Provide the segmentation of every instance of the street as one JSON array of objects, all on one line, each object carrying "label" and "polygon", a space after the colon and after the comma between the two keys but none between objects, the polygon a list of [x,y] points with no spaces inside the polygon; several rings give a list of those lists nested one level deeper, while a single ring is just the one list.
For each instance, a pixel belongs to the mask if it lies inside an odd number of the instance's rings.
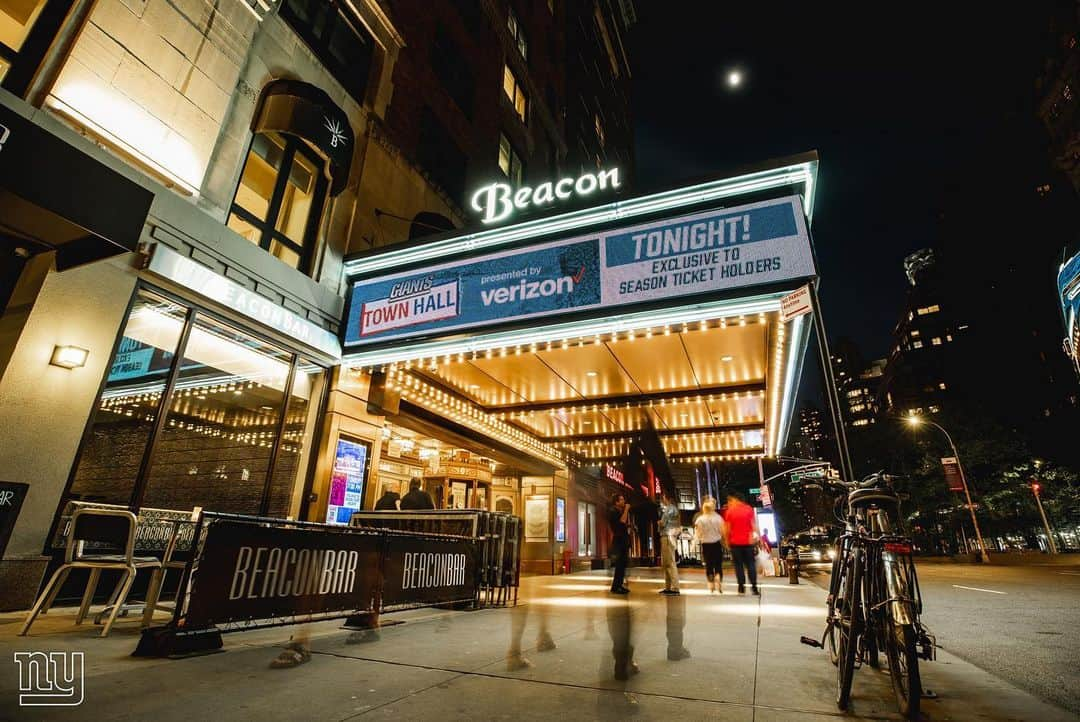
[{"label": "street", "polygon": [[1044,555],[1032,554],[1030,566],[985,566],[961,564],[920,564],[918,569],[925,602],[924,621],[937,636],[938,643],[948,651],[1006,679],[1040,697],[1080,714],[1080,558],[1067,565],[1048,564]]},{"label": "street", "polygon": [[[1052,561],[1044,555],[1033,553],[1025,565],[979,565],[920,560],[917,568],[924,601],[923,620],[941,648],[1044,699],[1080,714],[1080,582],[1080,559],[1071,560],[1066,557]],[[818,585],[827,586],[828,574],[821,569],[809,571],[808,576]],[[926,687],[933,689],[932,684],[924,677]]]}]

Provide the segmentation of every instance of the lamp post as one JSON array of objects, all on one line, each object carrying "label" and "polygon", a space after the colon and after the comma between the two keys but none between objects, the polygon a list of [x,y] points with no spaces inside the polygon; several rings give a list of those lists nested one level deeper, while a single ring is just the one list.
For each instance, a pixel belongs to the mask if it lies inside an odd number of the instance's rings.
[{"label": "lamp post", "polygon": [[1050,553],[1056,555],[1058,552],[1052,531],[1050,526],[1041,501],[1040,490],[1041,490],[1040,483],[1036,480],[1032,480],[1031,486],[1044,526],[1047,536]]},{"label": "lamp post", "polygon": [[940,425],[933,421],[927,420],[915,415],[910,415],[904,418],[910,426],[917,427],[924,423],[936,428],[943,433],[949,444],[953,454],[957,461],[957,465],[960,475],[967,504],[979,546],[979,561],[984,562],[989,562],[989,555],[978,524],[970,494],[968,485],[958,451],[949,433]]}]

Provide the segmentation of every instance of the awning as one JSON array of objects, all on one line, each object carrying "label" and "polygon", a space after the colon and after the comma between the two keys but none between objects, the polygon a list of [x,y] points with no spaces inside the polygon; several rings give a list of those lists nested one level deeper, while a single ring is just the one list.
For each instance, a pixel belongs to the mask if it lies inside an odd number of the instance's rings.
[{"label": "awning", "polygon": [[343,190],[348,179],[355,143],[354,134],[347,115],[324,91],[309,83],[290,79],[280,79],[268,83],[262,90],[257,111],[253,117],[251,128],[256,133],[276,132],[295,136],[308,142],[328,160],[331,179],[330,193],[333,197]]},{"label": "awning", "polygon": [[61,270],[136,249],[153,197],[152,192],[130,180],[0,103],[0,232],[9,242],[24,243],[30,253],[57,251],[56,267]]}]

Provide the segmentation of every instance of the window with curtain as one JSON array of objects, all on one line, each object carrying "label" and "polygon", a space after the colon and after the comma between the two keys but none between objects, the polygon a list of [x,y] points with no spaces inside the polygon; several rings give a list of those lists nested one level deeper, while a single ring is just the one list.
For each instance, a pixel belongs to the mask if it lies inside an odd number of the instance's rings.
[{"label": "window with curtain", "polygon": [[507,63],[504,67],[503,87],[504,93],[512,105],[516,114],[518,115],[522,123],[526,123],[527,113],[527,98],[523,87]]},{"label": "window with curtain", "polygon": [[325,162],[301,139],[276,133],[260,133],[253,137],[227,225],[248,240],[266,250],[290,266],[304,272],[309,271],[329,184],[325,172]]}]

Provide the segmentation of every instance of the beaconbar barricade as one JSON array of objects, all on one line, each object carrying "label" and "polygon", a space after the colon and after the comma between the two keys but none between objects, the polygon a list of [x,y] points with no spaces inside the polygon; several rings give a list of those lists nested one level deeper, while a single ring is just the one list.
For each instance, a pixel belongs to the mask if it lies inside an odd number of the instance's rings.
[{"label": "beaconbar barricade", "polygon": [[458,510],[360,511],[353,512],[349,526],[356,528],[391,530],[419,533],[468,536],[476,540],[479,561],[476,602],[479,607],[504,605],[517,602],[517,590],[519,585],[522,526],[520,518],[508,513],[471,509]]},{"label": "beaconbar barricade", "polygon": [[209,512],[201,513],[193,536],[192,555],[184,571],[172,620],[165,626],[145,629],[134,656],[168,656],[221,648],[221,633],[373,614],[405,608],[458,603],[477,604],[482,575],[481,550],[488,543],[472,534],[445,534],[429,531],[334,525]]}]

